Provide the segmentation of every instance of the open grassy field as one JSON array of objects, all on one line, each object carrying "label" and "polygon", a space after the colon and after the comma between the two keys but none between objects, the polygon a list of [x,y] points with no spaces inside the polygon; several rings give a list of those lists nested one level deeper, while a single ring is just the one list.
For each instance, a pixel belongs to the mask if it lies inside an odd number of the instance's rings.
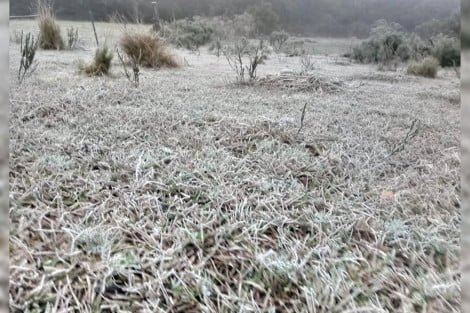
[{"label": "open grassy field", "polygon": [[[90,23],[78,24],[82,49],[71,51],[38,51],[38,70],[20,86],[15,79],[19,61],[19,44],[10,43],[10,312],[282,312],[460,312],[460,80],[452,70],[440,70],[436,79],[408,76],[404,67],[395,72],[379,72],[375,66],[356,64],[336,55],[314,55],[312,76],[335,87],[306,91],[280,86],[240,86],[233,83],[235,76],[223,56],[218,58],[203,49],[199,55],[174,48],[175,55],[186,65],[179,69],[143,70],[138,89],[127,82],[116,59],[110,77],[92,78],[78,74],[77,62],[93,57],[94,43]],[[300,69],[300,58],[273,55],[259,70],[259,78]],[[99,23],[98,32],[112,48],[119,37],[119,25]],[[33,21],[14,21],[9,25],[12,39],[16,31],[36,29]],[[350,46],[350,39],[328,44],[326,39],[315,40],[328,46]],[[304,124],[299,133],[301,114],[306,103]]]}]

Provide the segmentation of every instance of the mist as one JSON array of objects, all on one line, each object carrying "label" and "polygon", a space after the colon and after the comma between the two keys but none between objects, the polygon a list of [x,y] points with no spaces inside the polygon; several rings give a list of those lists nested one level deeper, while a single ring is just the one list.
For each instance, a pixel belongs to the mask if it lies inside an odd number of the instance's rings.
[{"label": "mist", "polygon": [[[307,35],[345,36],[354,36],[363,37],[368,35],[371,24],[380,19],[398,23],[411,32],[419,24],[435,18],[442,18],[460,10],[460,0],[418,0],[414,1],[404,0],[389,1],[383,0],[247,0],[160,0],[158,6],[160,18],[167,21],[198,16],[230,16],[241,14],[253,6],[263,3],[269,3],[275,12],[279,15],[280,27],[292,33]],[[66,20],[88,20],[90,9],[96,20],[107,21],[113,15],[117,13],[123,16],[130,21],[138,20],[145,23],[152,23],[155,17],[152,1],[148,0],[84,0],[78,1],[54,0],[54,8],[58,18]],[[32,14],[36,11],[36,0],[16,0],[10,2],[10,15],[18,16]]]}]

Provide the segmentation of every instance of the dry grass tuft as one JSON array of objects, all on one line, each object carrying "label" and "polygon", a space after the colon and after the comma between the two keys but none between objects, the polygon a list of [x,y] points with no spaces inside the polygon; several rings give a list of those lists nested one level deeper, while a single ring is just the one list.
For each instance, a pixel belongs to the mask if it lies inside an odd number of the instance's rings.
[{"label": "dry grass tuft", "polygon": [[94,58],[92,62],[88,64],[79,64],[79,68],[81,72],[86,74],[89,76],[99,76],[108,75],[111,67],[111,63],[113,58],[113,54],[109,50],[107,46],[100,47],[96,50]]},{"label": "dry grass tuft", "polygon": [[439,68],[439,62],[436,58],[432,57],[427,57],[419,63],[413,62],[415,63],[410,64],[407,69],[407,74],[411,75],[420,76],[431,78],[435,78],[437,75]]},{"label": "dry grass tuft", "polygon": [[145,67],[156,68],[166,67],[169,68],[176,68],[181,65],[176,60],[173,54],[165,44],[163,40],[156,35],[152,34],[126,32],[121,38],[120,45],[123,51],[131,58],[136,59],[140,59],[140,65]]},{"label": "dry grass tuft", "polygon": [[43,3],[39,3],[39,16],[38,20],[40,35],[40,48],[48,50],[60,50],[64,49],[64,41],[61,34],[61,30],[60,26],[57,22],[54,14],[51,7]]}]

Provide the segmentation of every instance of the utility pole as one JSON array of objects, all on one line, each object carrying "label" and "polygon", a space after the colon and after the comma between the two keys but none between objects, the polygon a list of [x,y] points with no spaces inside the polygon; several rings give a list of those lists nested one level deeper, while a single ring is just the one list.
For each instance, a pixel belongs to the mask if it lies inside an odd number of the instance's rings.
[{"label": "utility pole", "polygon": [[154,9],[154,19],[155,19],[153,27],[154,31],[159,32],[161,28],[160,20],[158,6],[158,0],[157,0],[152,1],[152,2]]}]

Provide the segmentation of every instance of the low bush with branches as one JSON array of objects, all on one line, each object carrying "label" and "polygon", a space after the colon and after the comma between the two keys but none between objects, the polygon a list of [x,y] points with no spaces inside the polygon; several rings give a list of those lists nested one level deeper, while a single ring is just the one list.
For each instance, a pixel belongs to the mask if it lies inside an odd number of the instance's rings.
[{"label": "low bush with branches", "polygon": [[256,44],[251,44],[247,38],[241,38],[235,42],[232,46],[225,47],[224,54],[230,66],[236,74],[238,82],[245,82],[245,74],[249,76],[250,81],[256,79],[258,66],[264,63],[268,58],[270,52],[262,39]]},{"label": "low bush with branches", "polygon": [[22,31],[20,38],[20,53],[21,57],[20,64],[17,77],[20,84],[24,81],[25,78],[33,72],[36,68],[35,57],[39,44],[39,40],[30,33],[28,33],[25,37]]},{"label": "low bush with branches", "polygon": [[273,47],[276,52],[280,52],[282,48],[285,44],[289,38],[289,34],[284,31],[276,31],[272,32],[269,38],[270,45]]},{"label": "low bush with branches", "polygon": [[304,55],[300,57],[301,74],[304,74],[310,72],[314,70],[315,66],[313,59],[311,55]]},{"label": "low bush with branches", "polygon": [[[118,49],[116,49],[116,52],[122,66],[123,66],[125,77],[126,75],[127,80],[131,82],[135,87],[138,87],[140,83],[140,66],[142,55],[141,51],[139,54],[140,55],[124,56],[120,53]],[[128,69],[128,66],[130,66],[131,70]]]}]

